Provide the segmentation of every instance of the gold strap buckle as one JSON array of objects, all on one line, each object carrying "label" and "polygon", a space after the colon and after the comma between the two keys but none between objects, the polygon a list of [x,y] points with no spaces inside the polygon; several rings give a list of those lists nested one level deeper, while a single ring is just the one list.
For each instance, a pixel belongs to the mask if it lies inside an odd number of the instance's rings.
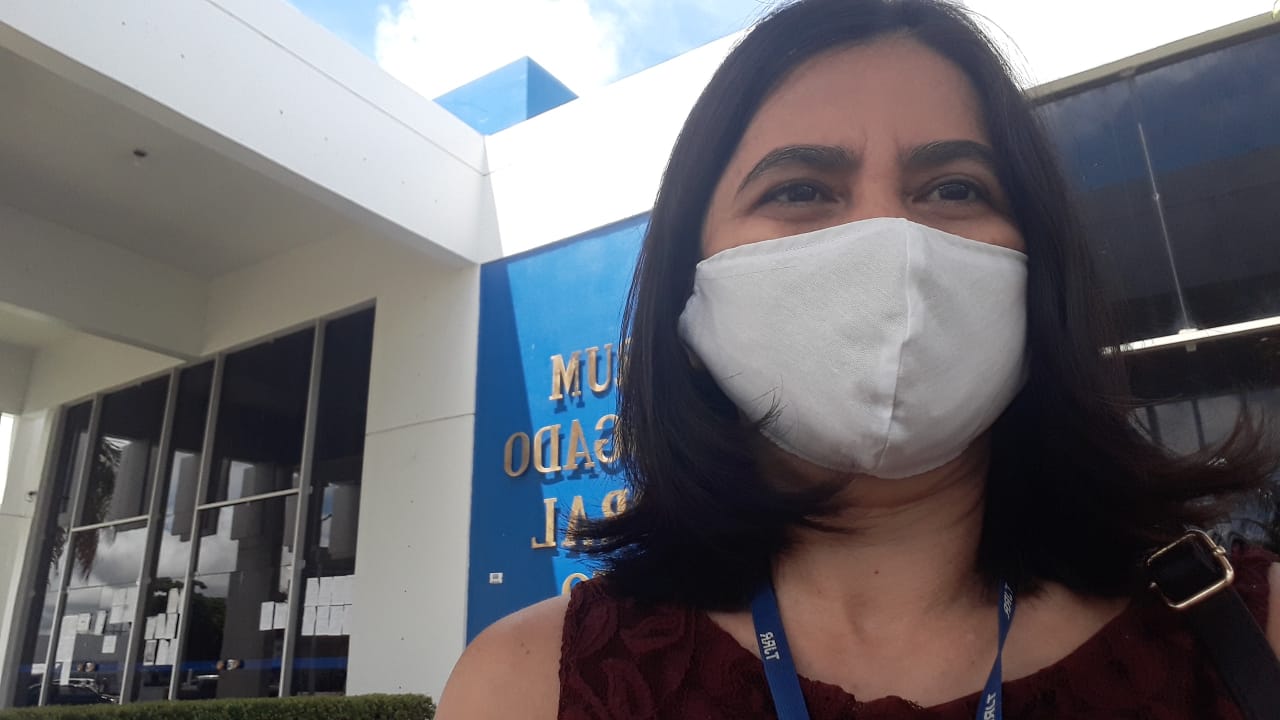
[{"label": "gold strap buckle", "polygon": [[[1180,601],[1171,600],[1154,580],[1150,586],[1169,607],[1180,611],[1196,605],[1232,584],[1234,577],[1234,569],[1229,560],[1225,549],[1219,545],[1207,534],[1200,530],[1191,530],[1177,540],[1154,553],[1147,559],[1146,564],[1149,574],[1154,563],[1160,558],[1184,546],[1199,544],[1210,553],[1222,572],[1221,576],[1190,596]],[[1195,552],[1194,547],[1186,547],[1187,552]]]}]

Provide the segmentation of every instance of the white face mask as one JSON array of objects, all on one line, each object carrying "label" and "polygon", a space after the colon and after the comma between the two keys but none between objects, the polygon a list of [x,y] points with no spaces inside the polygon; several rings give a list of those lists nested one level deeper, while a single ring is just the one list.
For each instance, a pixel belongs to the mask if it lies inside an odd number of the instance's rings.
[{"label": "white face mask", "polygon": [[727,249],[697,264],[693,293],[680,318],[679,333],[726,394],[752,422],[777,409],[762,431],[782,449],[825,468],[889,478],[907,477],[934,469],[955,458],[996,420],[1018,391],[1025,379],[1026,255],[1014,250],[971,240],[898,218],[877,218]]}]

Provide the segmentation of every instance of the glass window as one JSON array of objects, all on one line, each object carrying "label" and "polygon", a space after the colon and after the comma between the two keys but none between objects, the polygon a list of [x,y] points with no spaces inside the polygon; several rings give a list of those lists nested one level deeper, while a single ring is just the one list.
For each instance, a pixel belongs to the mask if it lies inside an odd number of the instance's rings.
[{"label": "glass window", "polygon": [[1229,436],[1236,426],[1245,407],[1244,398],[1238,393],[1200,397],[1195,400],[1197,415],[1203,441],[1206,447],[1217,446]]},{"label": "glass window", "polygon": [[88,525],[140,516],[148,513],[153,475],[168,389],[168,377],[164,376],[105,396],[102,401],[100,425],[79,525]]},{"label": "glass window", "polygon": [[[17,680],[14,701],[15,706],[24,706],[38,702],[38,686],[42,679],[61,585],[62,569],[66,553],[72,503],[71,495],[77,474],[82,470],[87,446],[92,403],[86,402],[65,410],[58,446],[51,486],[48,490],[54,496],[53,505],[42,533],[43,539],[34,569],[32,590],[34,594],[25,623],[18,623],[17,628],[26,628],[18,654]],[[30,691],[35,686],[34,698]]]},{"label": "glass window", "polygon": [[[272,696],[278,693],[284,631],[287,625],[286,611],[293,561],[293,522],[296,515],[296,495],[249,502],[200,511],[201,530],[185,652],[179,689],[179,698]],[[152,652],[149,645],[144,658]]]},{"label": "glass window", "polygon": [[[159,545],[146,598],[145,617],[181,613],[183,584],[189,559],[191,529],[209,400],[213,382],[213,362],[182,369],[179,375],[170,453],[166,468],[165,509],[158,540]],[[173,662],[138,664],[132,699],[142,701],[167,699]],[[176,643],[170,643],[170,652],[176,651]],[[140,651],[136,657],[144,659]]]},{"label": "glass window", "polygon": [[231,354],[226,358],[215,435],[213,473],[205,502],[218,502],[298,487],[314,331],[308,329],[279,339]]},{"label": "glass window", "polygon": [[1241,413],[1247,411],[1259,419],[1273,423],[1280,420],[1280,332],[1219,339],[1199,344],[1193,350],[1177,347],[1131,355],[1126,358],[1135,395],[1150,405],[1154,416],[1154,435],[1175,452],[1186,453],[1217,444],[1231,432]]},{"label": "glass window", "polygon": [[54,669],[56,681],[59,685],[76,684],[92,688],[99,694],[119,699],[127,645],[137,599],[137,583],[147,534],[145,521],[72,533],[72,565]]},{"label": "glass window", "polygon": [[118,701],[137,598],[137,581],[146,533],[145,521],[74,533],[73,569],[66,599],[54,668],[56,685],[65,686],[69,684],[91,688],[96,694]]},{"label": "glass window", "polygon": [[[33,566],[32,602],[20,620],[14,705],[37,704],[43,682],[48,681],[51,703],[164,700],[174,685],[178,698],[275,696],[280,693],[286,633],[298,631],[303,613],[291,619],[288,606],[295,567],[304,430],[309,412],[315,412],[313,491],[306,518],[310,580],[329,591],[327,630],[312,605],[310,643],[289,643],[296,660],[293,693],[340,693],[345,691],[349,599],[354,566],[373,323],[372,309],[329,322],[323,351],[326,365],[315,407],[308,407],[314,327],[225,356],[219,379],[211,360],[178,371],[167,455],[158,455],[172,374],[142,383],[66,409],[49,476],[47,512],[32,529],[42,553]],[[215,418],[213,447],[204,446],[209,416]],[[121,688],[128,673],[134,678],[131,688]]]},{"label": "glass window", "polygon": [[1136,122],[1136,113],[1128,81],[1120,81],[1049,101],[1039,108],[1061,160],[1063,169],[1076,200],[1087,241],[1099,271],[1104,297],[1116,308],[1122,334],[1128,340],[1172,334],[1183,326],[1177,287],[1164,241]]},{"label": "glass window", "polygon": [[354,579],[357,526],[374,320],[372,308],[328,323],[324,337],[311,498],[306,538],[306,558],[303,575],[306,588],[301,620],[291,631],[297,633],[293,665],[292,694],[345,693],[350,630],[355,619],[351,599]]},{"label": "glass window", "polygon": [[1280,315],[1280,253],[1275,232],[1280,223],[1280,103],[1280,34],[1273,34],[1142,73],[1134,78],[1153,169],[1159,185],[1172,248],[1191,319],[1200,328]]}]

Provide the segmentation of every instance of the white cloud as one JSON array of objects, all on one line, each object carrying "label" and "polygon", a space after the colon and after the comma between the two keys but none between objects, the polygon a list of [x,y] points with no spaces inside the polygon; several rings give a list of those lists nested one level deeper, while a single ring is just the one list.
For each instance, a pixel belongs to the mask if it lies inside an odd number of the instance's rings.
[{"label": "white cloud", "polygon": [[1029,2],[1025,0],[965,0],[963,4],[992,21],[999,29],[992,32],[993,38],[1004,47],[1014,64],[1024,70],[1033,84],[1044,83],[1097,67],[1183,38],[1265,12],[1271,4],[1265,0],[1090,0],[1077,0],[1065,3]]},{"label": "white cloud", "polygon": [[577,93],[607,84],[617,76],[619,35],[613,17],[593,13],[588,0],[401,0],[396,7],[381,6],[375,39],[376,60],[386,71],[427,97],[437,97],[526,55],[531,57]]}]

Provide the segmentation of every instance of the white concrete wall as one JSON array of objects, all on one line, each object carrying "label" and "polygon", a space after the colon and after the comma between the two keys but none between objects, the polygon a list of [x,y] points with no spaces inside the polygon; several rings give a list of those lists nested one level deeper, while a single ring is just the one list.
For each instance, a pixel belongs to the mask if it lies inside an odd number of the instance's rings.
[{"label": "white concrete wall", "polygon": [[106,3],[71,0],[9,0],[0,5],[0,44],[83,86],[100,91],[145,116],[332,207],[359,222],[419,250],[459,264],[495,254],[498,244],[485,175],[482,137],[448,113],[394,81],[371,82],[372,62],[349,51],[333,52],[341,43],[317,28],[297,27],[298,15],[281,0],[116,0]]},{"label": "white concrete wall", "polygon": [[464,647],[466,584],[479,305],[478,268],[451,269],[390,241],[374,238],[341,238],[292,251],[259,265],[215,279],[211,285],[206,352],[213,352],[371,300],[377,301],[354,592],[357,619],[350,646],[348,693],[425,692],[437,698],[454,663]]},{"label": "white concrete wall", "polygon": [[22,412],[31,367],[35,351],[31,348],[11,344],[0,341],[0,413],[18,414]]},{"label": "white concrete wall", "polygon": [[697,97],[739,37],[734,34],[598,90],[487,138],[490,174],[497,211],[503,257],[519,253],[649,211],[674,141]]},{"label": "white concrete wall", "polygon": [[181,359],[117,342],[83,334],[77,334],[38,351],[33,362],[24,406],[26,411],[51,409],[102,390],[124,384],[143,377],[155,374],[182,363]]},{"label": "white concrete wall", "polygon": [[52,317],[83,331],[178,355],[193,356],[199,351],[204,325],[205,283],[193,275],[8,206],[0,206],[0,301]]},{"label": "white concrete wall", "polygon": [[[3,656],[13,630],[13,607],[19,591],[24,556],[30,530],[32,514],[36,505],[33,493],[39,490],[52,426],[56,413],[48,410],[37,410],[24,413],[18,417],[11,453],[8,478],[3,495],[0,499],[0,606],[5,610],[0,616],[0,656]],[[7,672],[9,667],[8,658],[0,657],[4,664],[0,666],[0,674]]]}]

